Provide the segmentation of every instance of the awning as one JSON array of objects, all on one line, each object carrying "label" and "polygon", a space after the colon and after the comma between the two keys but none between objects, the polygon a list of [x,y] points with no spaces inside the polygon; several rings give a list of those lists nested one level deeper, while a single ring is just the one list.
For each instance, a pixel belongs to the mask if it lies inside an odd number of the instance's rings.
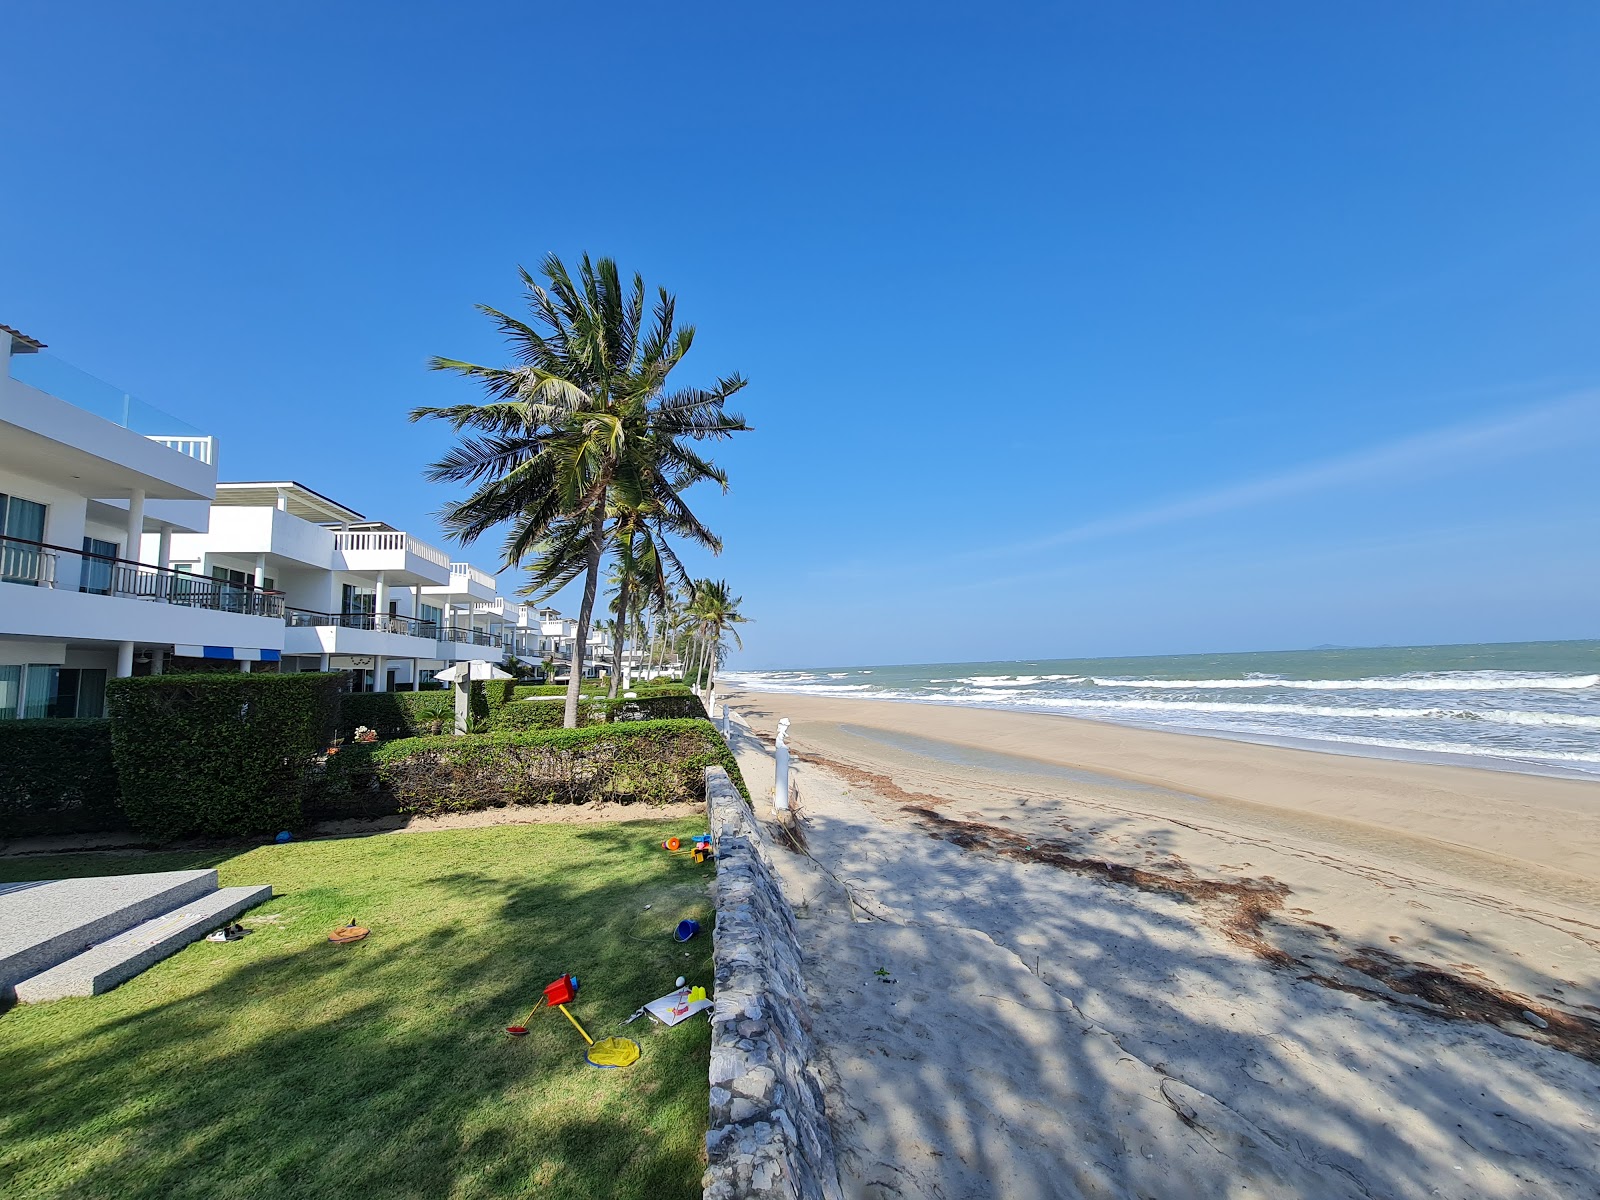
[{"label": "awning", "polygon": [[173,645],[173,653],[177,656],[220,660],[278,662],[281,658],[281,651],[277,649],[264,649],[201,645]]}]

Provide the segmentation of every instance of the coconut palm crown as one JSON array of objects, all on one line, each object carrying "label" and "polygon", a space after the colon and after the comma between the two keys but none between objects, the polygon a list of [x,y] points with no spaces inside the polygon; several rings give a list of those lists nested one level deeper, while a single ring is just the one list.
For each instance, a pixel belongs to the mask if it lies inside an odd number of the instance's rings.
[{"label": "coconut palm crown", "polygon": [[501,527],[505,568],[532,567],[528,591],[547,596],[582,573],[585,580],[565,712],[565,726],[575,727],[584,656],[600,572],[609,537],[622,514],[637,513],[662,548],[668,534],[683,536],[716,552],[721,542],[693,513],[680,493],[705,479],[727,488],[726,473],[694,449],[693,442],[722,439],[749,427],[723,405],[747,383],[737,373],[720,378],[712,388],[669,388],[669,376],[693,346],[694,326],[676,324],[675,299],[662,288],[648,316],[644,281],[637,273],[625,288],[613,260],[582,257],[576,281],[560,258],[551,253],[540,266],[548,287],[519,267],[529,320],[480,304],[505,338],[516,361],[500,368],[435,357],[428,366],[476,380],[487,395],[485,403],[416,408],[410,419],[444,419],[460,436],[459,443],[428,469],[428,479],[469,485],[470,494],[445,506],[440,515],[449,537],[465,545]]}]

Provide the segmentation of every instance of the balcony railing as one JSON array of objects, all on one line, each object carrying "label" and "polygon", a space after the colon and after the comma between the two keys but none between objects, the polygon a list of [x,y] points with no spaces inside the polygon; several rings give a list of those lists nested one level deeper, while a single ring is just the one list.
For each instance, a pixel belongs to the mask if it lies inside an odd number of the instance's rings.
[{"label": "balcony railing", "polygon": [[498,647],[504,645],[501,635],[464,627],[443,627],[438,634],[438,641]]},{"label": "balcony railing", "polygon": [[467,563],[449,563],[450,569],[453,575],[463,575],[473,582],[492,589],[496,587],[494,577],[478,568]]},{"label": "balcony railing", "polygon": [[259,616],[280,617],[284,614],[283,593],[249,585],[232,583],[127,560],[24,539],[0,537],[0,583],[67,590]]},{"label": "balcony railing", "polygon": [[394,615],[381,615],[367,612],[327,613],[287,607],[283,614],[288,627],[336,627],[366,630],[436,640],[439,630],[435,622]]},{"label": "balcony railing", "polygon": [[403,532],[391,531],[355,531],[335,530],[334,534],[335,544],[339,549],[346,551],[407,551],[439,566],[449,569],[451,565],[447,554]]},{"label": "balcony railing", "polygon": [[89,374],[47,352],[12,356],[9,373],[15,378],[76,407],[94,414],[206,464],[215,463],[213,439],[118,387]]}]

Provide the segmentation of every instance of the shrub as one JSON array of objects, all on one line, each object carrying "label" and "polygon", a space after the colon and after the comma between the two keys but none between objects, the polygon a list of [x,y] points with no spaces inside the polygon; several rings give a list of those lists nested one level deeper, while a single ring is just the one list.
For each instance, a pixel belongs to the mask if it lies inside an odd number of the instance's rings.
[{"label": "shrub", "polygon": [[424,692],[392,691],[342,694],[339,704],[338,735],[348,740],[359,725],[374,729],[382,739],[431,734],[432,720],[440,720],[442,731],[450,731],[454,718],[454,695],[449,692]]},{"label": "shrub", "polygon": [[605,719],[612,723],[630,721],[670,719],[707,719],[707,714],[701,700],[686,688],[682,693],[639,693],[636,699],[619,699],[608,701],[605,707]]},{"label": "shrub", "polygon": [[[564,699],[557,697],[528,699],[508,704],[498,710],[491,720],[491,732],[505,732],[562,729],[565,709]],[[605,705],[586,696],[579,704],[579,726],[606,723]]]},{"label": "shrub", "polygon": [[113,759],[110,721],[102,719],[31,719],[27,720],[0,720],[0,836],[12,837],[38,834],[88,832],[118,828],[125,824],[119,804],[117,780]]},{"label": "shrub", "polygon": [[672,695],[691,696],[695,694],[692,688],[679,682],[663,679],[642,681],[637,683],[630,689],[640,696],[652,695]]},{"label": "shrub", "polygon": [[393,796],[381,786],[373,759],[375,744],[357,743],[341,747],[310,773],[303,805],[303,816],[316,819],[387,816],[398,812]]},{"label": "shrub", "polygon": [[704,799],[704,768],[722,764],[743,792],[745,787],[732,754],[708,721],[672,720],[597,726],[574,730],[408,739],[379,746],[372,755],[380,777],[403,811],[427,815],[521,804],[572,803],[600,800],[657,804]]},{"label": "shrub", "polygon": [[135,829],[163,840],[193,835],[234,836],[275,831],[298,824],[309,771],[335,726],[341,675],[316,673],[168,675],[110,680],[107,691],[114,755],[124,811]]}]

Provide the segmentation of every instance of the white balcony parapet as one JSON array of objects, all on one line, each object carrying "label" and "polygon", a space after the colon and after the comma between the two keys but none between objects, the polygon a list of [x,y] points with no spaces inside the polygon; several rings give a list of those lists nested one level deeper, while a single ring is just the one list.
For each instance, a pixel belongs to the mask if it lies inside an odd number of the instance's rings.
[{"label": "white balcony parapet", "polygon": [[467,563],[453,562],[449,564],[452,574],[465,576],[474,582],[492,589],[496,587],[496,582],[493,576]]},{"label": "white balcony parapet", "polygon": [[442,567],[451,568],[447,554],[403,532],[393,531],[355,531],[337,530],[333,532],[336,547],[343,551],[408,551],[418,557]]},{"label": "white balcony parapet", "polygon": [[212,436],[169,435],[145,434],[148,439],[208,465],[215,465],[215,442]]}]

